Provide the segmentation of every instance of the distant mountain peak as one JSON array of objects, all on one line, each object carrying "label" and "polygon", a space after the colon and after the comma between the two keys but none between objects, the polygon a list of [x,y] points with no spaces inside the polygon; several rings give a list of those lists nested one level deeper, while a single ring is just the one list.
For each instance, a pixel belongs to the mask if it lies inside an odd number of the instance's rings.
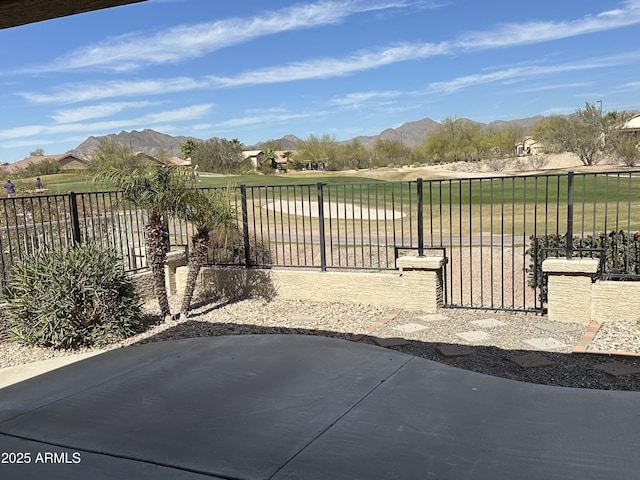
[{"label": "distant mountain peak", "polygon": [[128,132],[124,130],[117,134],[111,134],[98,137],[92,136],[70,152],[81,158],[87,158],[93,155],[98,149],[102,141],[114,141],[129,146],[133,152],[141,152],[152,155],[162,150],[166,151],[172,156],[181,156],[180,146],[187,140],[195,137],[177,136],[173,136],[150,129],[145,129],[141,131],[135,130]]},{"label": "distant mountain peak", "polygon": [[[101,141],[106,140],[115,141],[127,145],[135,152],[142,152],[152,155],[163,149],[172,156],[181,156],[180,146],[189,139],[204,141],[195,137],[179,136],[173,136],[150,129],[145,129],[141,131],[135,130],[128,132],[123,130],[117,134],[111,134],[99,137],[91,136],[76,148],[68,152],[82,158],[91,157],[98,149]],[[360,136],[340,143],[348,143],[356,139],[366,147],[371,147],[379,140],[398,140],[408,147],[412,148],[424,142],[428,136],[439,128],[441,124],[429,118],[406,122],[395,128],[387,128],[376,135],[368,136]],[[533,117],[511,120],[498,120],[486,124],[463,118],[462,121],[478,124],[484,127],[502,129],[513,125],[522,128],[525,135],[529,134],[534,124],[543,118],[542,114]],[[288,134],[278,140],[283,150],[293,150],[300,138],[293,134]],[[245,147],[246,150],[260,150],[266,141]]]}]

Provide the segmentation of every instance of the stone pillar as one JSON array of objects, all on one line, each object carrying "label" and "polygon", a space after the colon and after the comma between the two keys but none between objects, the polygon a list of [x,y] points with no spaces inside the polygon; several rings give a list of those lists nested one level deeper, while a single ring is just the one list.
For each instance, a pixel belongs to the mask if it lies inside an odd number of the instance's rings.
[{"label": "stone pillar", "polygon": [[402,276],[412,281],[409,283],[416,286],[415,290],[405,292],[406,295],[418,295],[426,297],[426,310],[434,312],[443,305],[443,268],[445,264],[445,258],[441,256],[403,256],[396,259],[396,266],[400,271]]},{"label": "stone pillar", "polygon": [[170,296],[177,294],[176,275],[176,271],[178,267],[186,266],[186,256],[185,252],[179,251],[172,251],[167,254],[167,258],[165,264],[165,270],[167,281],[167,291]]},{"label": "stone pillar", "polygon": [[550,258],[543,261],[542,266],[543,272],[548,274],[548,298],[547,303],[549,320],[559,322],[574,322],[589,325],[591,321],[592,285],[600,263],[597,259],[580,258],[576,259]]}]

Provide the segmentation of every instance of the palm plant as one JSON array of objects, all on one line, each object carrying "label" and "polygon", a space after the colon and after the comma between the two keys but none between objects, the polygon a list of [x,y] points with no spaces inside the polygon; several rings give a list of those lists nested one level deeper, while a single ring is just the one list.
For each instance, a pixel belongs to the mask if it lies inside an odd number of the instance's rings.
[{"label": "palm plant", "polygon": [[148,166],[129,171],[118,169],[110,169],[101,171],[95,176],[94,181],[108,184],[120,190],[124,200],[145,211],[147,217],[144,228],[147,259],[152,272],[154,290],[163,318],[171,315],[168,299],[165,280],[165,264],[170,245],[168,222],[169,216],[183,216],[186,208],[186,204],[191,195],[192,179],[189,171],[178,167],[164,167]]},{"label": "palm plant", "polygon": [[214,232],[225,236],[232,230],[237,227],[235,210],[230,200],[228,191],[217,190],[205,193],[200,190],[193,190],[190,194],[188,200],[184,202],[185,209],[183,213],[185,219],[191,222],[195,230],[191,240],[192,244],[188,272],[180,311],[184,316],[189,309],[194,293],[199,273],[207,258],[208,248],[211,241],[211,237]]}]

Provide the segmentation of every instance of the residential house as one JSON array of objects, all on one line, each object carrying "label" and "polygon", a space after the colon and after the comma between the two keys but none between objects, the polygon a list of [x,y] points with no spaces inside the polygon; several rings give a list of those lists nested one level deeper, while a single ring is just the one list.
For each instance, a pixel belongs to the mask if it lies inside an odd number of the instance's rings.
[{"label": "residential house", "polygon": [[187,160],[175,156],[168,159],[168,163],[171,165],[180,166],[190,166],[191,164],[191,159],[190,157],[186,159]]},{"label": "residential house", "polygon": [[524,140],[516,145],[516,155],[538,155],[544,153],[544,146],[539,142],[532,137],[526,136]]},{"label": "residential house", "polygon": [[291,155],[293,155],[293,151],[287,150],[289,151],[275,151],[275,158],[276,170],[286,172],[288,167],[288,160]]},{"label": "residential house", "polygon": [[[250,160],[253,169],[256,170],[263,166],[265,159],[265,152],[261,150],[249,150],[241,152],[244,160]],[[295,152],[290,150],[282,151],[274,151],[275,158],[273,167],[278,171],[285,172],[287,171],[287,166],[289,158]]]},{"label": "residential house", "polygon": [[634,136],[638,136],[640,131],[640,113],[636,113],[627,121],[623,127],[623,131],[624,131]]},{"label": "residential house", "polygon": [[166,165],[164,162],[151,155],[144,152],[135,152],[133,155],[135,159],[134,162],[136,165],[153,166],[161,166]]},{"label": "residential house", "polygon": [[264,152],[261,150],[247,150],[242,152],[243,160],[250,160],[252,168],[256,170],[262,166],[262,160],[264,156]]},{"label": "residential house", "polygon": [[63,154],[34,156],[12,163],[4,165],[1,167],[4,172],[9,173],[14,173],[20,170],[25,169],[30,165],[41,163],[46,160],[52,160],[57,162],[62,170],[84,170],[87,166],[87,161],[74,155],[69,153]]}]

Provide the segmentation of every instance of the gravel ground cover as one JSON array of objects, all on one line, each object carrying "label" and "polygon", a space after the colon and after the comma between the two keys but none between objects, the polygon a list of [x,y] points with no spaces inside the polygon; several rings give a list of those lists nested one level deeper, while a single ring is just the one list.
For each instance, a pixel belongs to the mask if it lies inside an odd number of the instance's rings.
[{"label": "gravel ground cover", "polygon": [[[602,366],[615,366],[640,370],[640,358],[581,354],[571,354],[572,349],[580,340],[586,330],[584,326],[567,324],[569,331],[550,332],[539,328],[548,322],[545,316],[459,309],[444,309],[435,314],[348,303],[249,299],[230,303],[205,303],[196,306],[188,317],[175,321],[152,324],[146,332],[111,345],[105,349],[121,348],[128,345],[202,336],[257,334],[297,334],[322,335],[377,345],[385,340],[402,339],[402,345],[388,347],[408,354],[476,372],[532,383],[583,388],[640,391],[640,374],[614,376],[601,370]],[[617,350],[639,351],[640,330],[635,322],[621,324],[604,324],[593,340],[594,350]],[[0,368],[78,353],[21,346],[0,336]],[[546,366],[524,367],[513,360],[532,356],[545,362]],[[467,348],[466,355],[447,357],[441,352],[447,348]],[[526,342],[535,339],[553,341],[541,350]],[[151,319],[158,313],[154,304],[144,306]],[[172,299],[172,311],[178,311],[178,299]]]}]

